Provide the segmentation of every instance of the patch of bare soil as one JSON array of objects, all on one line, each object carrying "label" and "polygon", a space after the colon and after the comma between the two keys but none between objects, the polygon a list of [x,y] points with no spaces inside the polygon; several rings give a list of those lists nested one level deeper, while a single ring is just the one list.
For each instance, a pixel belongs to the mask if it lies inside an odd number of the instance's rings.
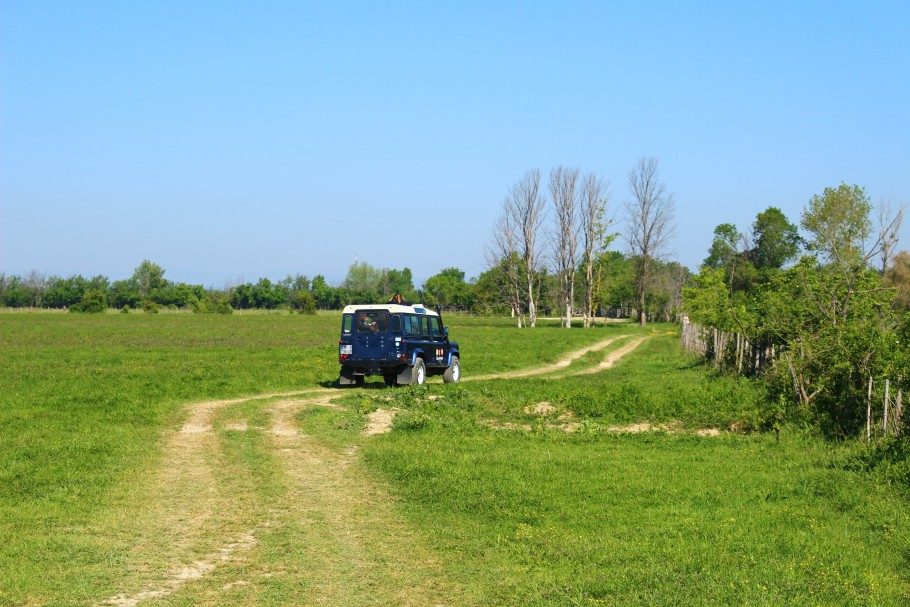
[{"label": "patch of bare soil", "polygon": [[617,362],[640,346],[645,341],[650,337],[647,336],[637,338],[609,353],[601,363],[593,367],[576,372],[574,375],[583,375],[596,373],[612,367]]},{"label": "patch of bare soil", "polygon": [[392,425],[395,417],[399,410],[397,408],[385,409],[380,408],[367,415],[367,425],[363,431],[363,436],[372,436],[387,433],[391,431]]},{"label": "patch of bare soil", "polygon": [[572,421],[571,415],[566,416],[560,416],[557,423],[551,422],[543,424],[538,424],[507,422],[492,419],[480,420],[480,424],[495,430],[512,431],[520,431],[529,432],[535,429],[543,428],[549,430],[557,430],[568,433],[576,432],[582,428],[582,424],[576,421]]},{"label": "patch of bare soil", "polygon": [[542,401],[534,405],[530,405],[524,408],[525,414],[530,415],[546,416],[550,415],[556,411],[556,408],[547,401]]},{"label": "patch of bare soil", "polygon": [[716,428],[704,428],[696,431],[696,435],[707,437],[716,437],[720,435],[721,431]]},{"label": "patch of bare soil", "polygon": [[673,432],[674,430],[671,425],[663,424],[653,424],[646,422],[640,422],[631,424],[609,426],[606,431],[613,433],[629,433],[634,434],[652,432]]},{"label": "patch of bare soil", "polygon": [[483,375],[465,378],[464,381],[471,380],[506,379],[512,379],[536,376],[558,371],[567,367],[580,358],[592,352],[599,351],[604,349],[617,340],[626,336],[615,336],[600,341],[593,344],[569,353],[561,359],[553,363],[519,370],[501,373]]},{"label": "patch of bare soil", "polygon": [[247,420],[241,420],[234,422],[228,423],[224,425],[224,429],[229,431],[240,432],[246,432],[249,428]]}]

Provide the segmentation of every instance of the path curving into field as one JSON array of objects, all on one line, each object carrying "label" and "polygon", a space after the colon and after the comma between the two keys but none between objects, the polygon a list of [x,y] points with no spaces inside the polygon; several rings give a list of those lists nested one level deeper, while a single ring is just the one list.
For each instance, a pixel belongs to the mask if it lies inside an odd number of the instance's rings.
[{"label": "path curving into field", "polygon": [[619,335],[602,340],[580,349],[570,352],[556,362],[514,371],[465,377],[462,381],[477,381],[495,379],[516,379],[548,374],[564,369],[576,361],[589,353],[604,350],[617,340],[629,337],[626,335]]},{"label": "path curving into field", "polygon": [[[137,545],[123,564],[122,589],[96,604],[112,607],[133,607],[170,600],[191,604],[232,602],[236,592],[257,590],[256,575],[265,576],[270,565],[261,554],[273,534],[288,534],[294,551],[309,564],[299,575],[304,588],[291,601],[306,604],[435,606],[470,602],[445,574],[437,558],[397,513],[395,500],[361,465],[357,445],[333,446],[300,430],[298,416],[309,407],[346,411],[333,401],[345,393],[336,388],[311,388],[188,403],[183,425],[166,435],[158,469],[147,481],[146,499],[133,510],[123,513],[120,531],[132,537]],[[617,335],[568,353],[557,361],[520,370],[464,378],[471,381],[533,377],[562,371],[589,353],[601,351],[630,335]],[[268,475],[278,487],[267,493],[256,493],[256,476],[233,461],[227,436],[247,435],[269,467]],[[362,436],[367,437],[390,430],[396,409],[379,409],[368,417]],[[598,365],[573,374],[594,373],[610,367],[645,341],[646,336],[633,339],[610,353]],[[256,604],[257,594],[243,603]],[[251,409],[246,405],[261,402]]]},{"label": "path curving into field", "polygon": [[605,357],[599,364],[592,367],[574,372],[570,375],[576,376],[592,374],[601,372],[614,366],[618,361],[638,348],[644,342],[651,336],[643,336],[633,340],[610,352]]}]

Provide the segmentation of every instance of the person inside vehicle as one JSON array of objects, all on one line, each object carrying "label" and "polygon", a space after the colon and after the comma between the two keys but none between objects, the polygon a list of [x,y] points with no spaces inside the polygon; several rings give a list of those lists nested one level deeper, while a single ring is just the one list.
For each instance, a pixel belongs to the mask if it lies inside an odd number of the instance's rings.
[{"label": "person inside vehicle", "polygon": [[411,305],[409,302],[405,301],[400,293],[395,293],[389,301],[388,304]]},{"label": "person inside vehicle", "polygon": [[364,314],[362,318],[362,330],[367,330],[371,331],[375,333],[378,332],[378,325],[376,321],[368,314]]}]

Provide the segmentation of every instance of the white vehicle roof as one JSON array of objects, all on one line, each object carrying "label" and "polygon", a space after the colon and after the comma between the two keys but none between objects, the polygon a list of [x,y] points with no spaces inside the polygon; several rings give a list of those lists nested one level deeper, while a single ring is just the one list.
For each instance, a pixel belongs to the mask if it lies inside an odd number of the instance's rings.
[{"label": "white vehicle roof", "polygon": [[392,313],[403,313],[420,314],[430,316],[439,316],[437,312],[427,308],[422,304],[407,305],[391,304],[354,304],[346,306],[343,310],[343,314],[351,314],[356,311],[373,310],[380,311],[380,310]]}]

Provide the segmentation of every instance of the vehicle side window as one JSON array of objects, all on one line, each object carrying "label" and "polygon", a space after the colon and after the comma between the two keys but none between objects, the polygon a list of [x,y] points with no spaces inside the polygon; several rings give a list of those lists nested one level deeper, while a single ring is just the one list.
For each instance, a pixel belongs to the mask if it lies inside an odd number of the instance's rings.
[{"label": "vehicle side window", "polygon": [[353,315],[349,314],[344,314],[342,321],[342,334],[349,334],[352,332],[353,324]]},{"label": "vehicle side window", "polygon": [[428,317],[430,332],[430,336],[437,337],[441,336],[441,333],[439,319],[438,317]]},{"label": "vehicle side window", "polygon": [[401,332],[401,317],[398,315],[392,315],[391,318],[391,330],[396,333]]},{"label": "vehicle side window", "polygon": [[420,335],[420,329],[419,318],[415,315],[403,315],[404,329],[405,334],[410,335]]},{"label": "vehicle side window", "polygon": [[429,324],[428,322],[429,318],[425,316],[420,317],[421,327],[421,333],[426,336],[430,334],[429,328]]}]

